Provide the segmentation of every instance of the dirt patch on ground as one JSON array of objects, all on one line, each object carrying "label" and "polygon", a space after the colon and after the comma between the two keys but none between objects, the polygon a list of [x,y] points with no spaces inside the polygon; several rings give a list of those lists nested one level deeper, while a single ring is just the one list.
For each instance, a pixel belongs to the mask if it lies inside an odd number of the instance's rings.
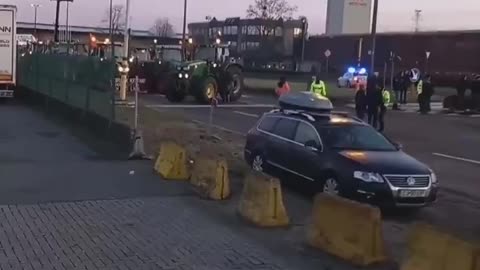
[{"label": "dirt patch on ground", "polygon": [[[229,165],[232,174],[243,176],[247,170],[248,166],[243,159],[243,149],[245,141],[244,137],[240,135],[231,133],[221,130],[213,129],[212,132],[218,139],[208,135],[208,127],[191,121],[184,116],[181,112],[168,110],[159,111],[147,108],[140,104],[139,111],[139,126],[143,133],[145,147],[145,151],[150,155],[156,157],[159,153],[161,142],[175,142],[186,147],[190,158],[194,159],[199,155],[210,158],[225,158]],[[116,110],[116,118],[118,122],[134,127],[134,109],[126,107],[118,107]]]}]

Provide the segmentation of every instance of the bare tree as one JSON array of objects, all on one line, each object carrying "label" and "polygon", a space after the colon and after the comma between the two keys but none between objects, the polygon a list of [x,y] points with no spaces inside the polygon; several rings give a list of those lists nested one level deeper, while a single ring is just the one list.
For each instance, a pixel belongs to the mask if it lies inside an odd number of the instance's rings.
[{"label": "bare tree", "polygon": [[156,19],[154,24],[151,28],[150,31],[159,37],[170,37],[174,35],[175,34],[173,25],[170,22],[168,18],[160,18]]},{"label": "bare tree", "polygon": [[[123,5],[115,5],[112,7],[111,14],[111,23],[113,34],[121,34],[122,30],[124,29],[125,23],[125,9]],[[105,14],[104,18],[101,22],[108,27],[110,26],[109,19],[110,21],[110,9],[105,10]]]},{"label": "bare tree", "polygon": [[260,19],[264,20],[263,24],[260,28],[259,31],[262,36],[266,36],[270,34],[274,29],[274,21],[291,19],[293,15],[298,9],[298,7],[294,5],[290,5],[287,0],[254,0],[254,3],[249,6],[246,12],[248,18]]}]

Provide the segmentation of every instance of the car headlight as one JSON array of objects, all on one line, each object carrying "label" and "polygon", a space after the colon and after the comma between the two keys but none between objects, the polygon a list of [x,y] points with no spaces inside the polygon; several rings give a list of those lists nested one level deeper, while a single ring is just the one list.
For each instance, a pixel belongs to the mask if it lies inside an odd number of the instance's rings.
[{"label": "car headlight", "polygon": [[181,73],[179,73],[178,76],[180,79],[183,78],[183,74]]},{"label": "car headlight", "polygon": [[213,63],[213,68],[216,68],[217,66],[217,64],[215,63]]},{"label": "car headlight", "polygon": [[384,181],[381,175],[377,173],[367,172],[359,171],[355,171],[354,174],[354,178],[365,182],[372,183],[383,183]]},{"label": "car headlight", "polygon": [[433,170],[430,170],[431,174],[431,180],[432,184],[434,184],[438,183],[438,180],[436,175]]},{"label": "car headlight", "polygon": [[189,74],[186,74],[184,75],[187,80],[189,78]]}]

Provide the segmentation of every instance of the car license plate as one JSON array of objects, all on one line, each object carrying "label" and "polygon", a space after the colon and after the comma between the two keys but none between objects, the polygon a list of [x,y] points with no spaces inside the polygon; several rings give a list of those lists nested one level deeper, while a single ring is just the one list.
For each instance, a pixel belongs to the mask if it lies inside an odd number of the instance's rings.
[{"label": "car license plate", "polygon": [[426,197],[427,195],[427,191],[423,190],[400,190],[399,195],[400,197],[405,198],[415,198]]}]

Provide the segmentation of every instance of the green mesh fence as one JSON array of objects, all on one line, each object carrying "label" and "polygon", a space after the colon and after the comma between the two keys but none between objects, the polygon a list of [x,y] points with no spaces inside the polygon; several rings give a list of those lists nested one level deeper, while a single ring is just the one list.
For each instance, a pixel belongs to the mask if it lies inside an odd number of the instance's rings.
[{"label": "green mesh fence", "polygon": [[41,93],[60,102],[64,103],[72,107],[99,115],[112,120],[114,119],[114,104],[113,100],[114,90],[112,83],[116,68],[115,63],[111,61],[102,61],[95,57],[63,55],[27,53],[18,56],[18,84],[33,91]]}]

